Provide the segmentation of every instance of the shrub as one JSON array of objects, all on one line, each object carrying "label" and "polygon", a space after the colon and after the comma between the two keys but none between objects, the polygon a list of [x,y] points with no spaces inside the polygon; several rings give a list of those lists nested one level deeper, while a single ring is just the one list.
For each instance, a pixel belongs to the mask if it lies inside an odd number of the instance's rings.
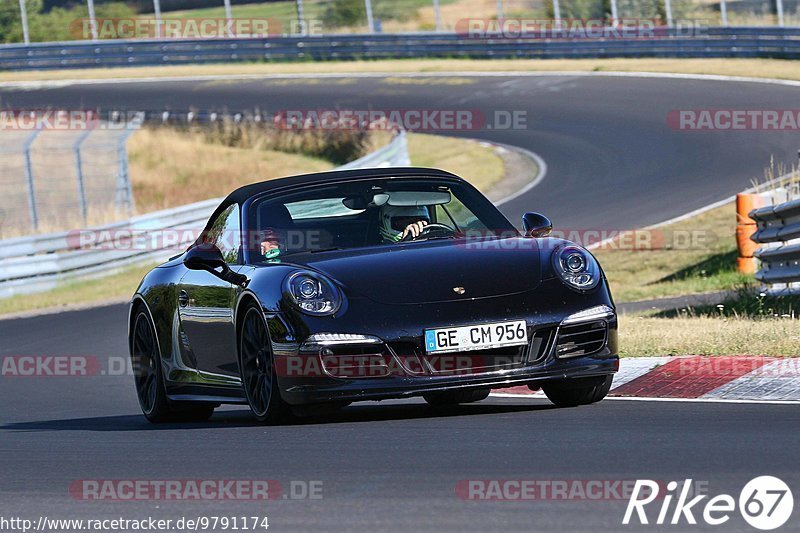
[{"label": "shrub", "polygon": [[353,26],[363,24],[366,19],[366,8],[363,0],[334,0],[325,8],[324,15],[325,24],[330,27]]},{"label": "shrub", "polygon": [[201,125],[195,124],[187,129],[202,133],[207,142],[231,147],[281,151],[288,153],[295,153],[324,159],[338,165],[344,164],[365,155],[369,146],[370,134],[368,129],[338,129],[334,130],[314,129],[279,129],[269,122],[256,122],[251,120],[235,121],[229,117],[212,123]]},{"label": "shrub", "polygon": [[[43,12],[43,0],[25,0],[31,42],[60,41],[84,39],[78,21],[88,18],[88,9],[85,3],[66,8],[62,7],[54,7],[47,12]],[[23,34],[18,3],[5,1],[0,6],[0,42],[7,43],[18,43],[23,41]],[[96,6],[96,17],[101,18],[133,18],[136,14],[135,10],[122,2],[103,3]]]}]

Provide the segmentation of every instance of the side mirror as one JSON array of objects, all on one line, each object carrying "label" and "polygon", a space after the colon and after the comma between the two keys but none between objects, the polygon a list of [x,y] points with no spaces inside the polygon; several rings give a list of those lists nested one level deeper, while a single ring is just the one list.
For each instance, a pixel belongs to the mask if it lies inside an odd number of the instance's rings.
[{"label": "side mirror", "polygon": [[246,286],[248,281],[247,277],[241,274],[232,271],[224,259],[221,251],[216,245],[210,244],[200,244],[189,249],[186,253],[183,261],[185,266],[191,270],[204,270],[214,275],[227,282],[242,286]]},{"label": "side mirror", "polygon": [[528,212],[523,215],[522,220],[523,228],[526,236],[536,238],[545,237],[551,234],[553,228],[552,223],[548,218],[541,214],[534,212]]}]

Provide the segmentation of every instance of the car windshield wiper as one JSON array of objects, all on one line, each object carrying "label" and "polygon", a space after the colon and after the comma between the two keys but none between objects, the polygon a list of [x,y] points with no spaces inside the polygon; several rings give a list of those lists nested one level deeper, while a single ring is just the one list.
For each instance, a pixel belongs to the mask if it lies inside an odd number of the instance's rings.
[{"label": "car windshield wiper", "polygon": [[344,250],[344,248],[338,247],[331,247],[327,248],[310,250],[300,250],[290,251],[282,253],[279,257],[284,257],[305,254],[309,254],[327,252],[331,251]]},{"label": "car windshield wiper", "polygon": [[429,241],[427,240],[434,240],[453,239],[457,239],[456,235],[445,235],[441,236],[437,236],[429,237],[421,240]]}]

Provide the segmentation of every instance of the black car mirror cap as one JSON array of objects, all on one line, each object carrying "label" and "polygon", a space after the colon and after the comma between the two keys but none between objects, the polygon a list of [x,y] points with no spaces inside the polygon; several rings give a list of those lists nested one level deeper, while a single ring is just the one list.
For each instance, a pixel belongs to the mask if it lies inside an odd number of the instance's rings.
[{"label": "black car mirror cap", "polygon": [[539,238],[546,237],[551,234],[553,227],[552,222],[545,216],[539,213],[533,212],[527,212],[523,215],[522,220],[523,228],[526,236],[529,237]]},{"label": "black car mirror cap", "polygon": [[214,244],[203,243],[192,247],[187,251],[183,261],[185,266],[191,270],[204,270],[214,275],[227,282],[246,287],[248,280],[246,276],[232,271],[229,265],[224,260],[221,250]]}]

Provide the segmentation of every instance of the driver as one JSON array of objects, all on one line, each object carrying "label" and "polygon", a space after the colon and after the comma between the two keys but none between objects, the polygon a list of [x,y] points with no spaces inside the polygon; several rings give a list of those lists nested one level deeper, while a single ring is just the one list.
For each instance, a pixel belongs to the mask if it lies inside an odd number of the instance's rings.
[{"label": "driver", "polygon": [[393,243],[401,241],[410,235],[412,239],[418,237],[422,232],[424,227],[429,224],[431,219],[429,211],[426,206],[392,206],[387,204],[381,207],[379,231],[382,239],[384,243]]}]

